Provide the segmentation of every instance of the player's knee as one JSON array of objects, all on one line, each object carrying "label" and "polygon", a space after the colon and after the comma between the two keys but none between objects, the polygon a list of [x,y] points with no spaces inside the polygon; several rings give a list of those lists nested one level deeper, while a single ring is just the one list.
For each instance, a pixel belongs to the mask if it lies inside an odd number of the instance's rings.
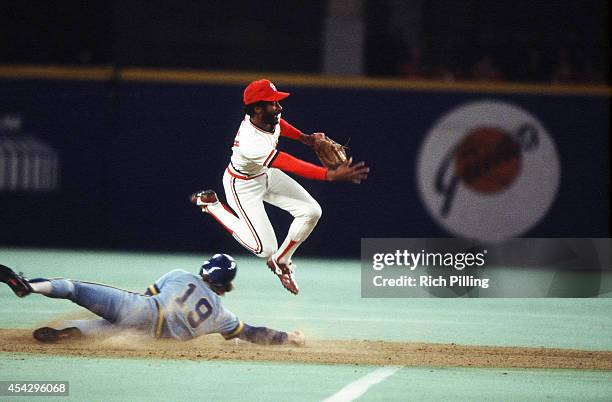
[{"label": "player's knee", "polygon": [[64,299],[75,300],[78,292],[74,282],[68,279],[55,279],[51,281],[51,287],[50,292],[44,294],[47,296],[53,298],[60,298]]},{"label": "player's knee", "polygon": [[306,211],[305,215],[311,220],[316,222],[321,218],[322,214],[322,210],[319,204],[318,203],[314,203],[309,205],[309,207]]},{"label": "player's knee", "polygon": [[273,255],[277,250],[278,249],[277,245],[267,245],[265,243],[262,247],[261,251],[257,254],[258,257],[267,259]]}]

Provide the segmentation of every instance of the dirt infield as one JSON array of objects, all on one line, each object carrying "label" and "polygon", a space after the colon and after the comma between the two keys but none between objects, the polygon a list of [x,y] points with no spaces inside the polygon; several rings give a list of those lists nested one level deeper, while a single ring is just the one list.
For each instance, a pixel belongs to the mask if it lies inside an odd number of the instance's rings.
[{"label": "dirt infield", "polygon": [[0,351],[52,355],[68,355],[88,357],[178,359],[203,360],[273,361],[325,364],[386,365],[417,366],[458,367],[574,369],[597,369],[612,370],[612,351],[588,351],[561,349],[509,347],[473,346],[458,345],[349,340],[351,341],[309,340],[305,347],[263,347],[240,341],[225,341],[218,335],[207,336],[187,342],[168,340],[149,340],[133,334],[124,333],[102,338],[98,337],[52,344],[42,344],[33,339],[29,330],[17,329],[0,329]]}]

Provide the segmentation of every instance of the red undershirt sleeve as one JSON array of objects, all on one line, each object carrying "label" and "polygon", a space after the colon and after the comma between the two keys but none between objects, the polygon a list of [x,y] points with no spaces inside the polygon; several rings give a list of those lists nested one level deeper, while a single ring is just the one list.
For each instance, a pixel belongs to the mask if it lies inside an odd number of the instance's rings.
[{"label": "red undershirt sleeve", "polygon": [[302,132],[298,129],[293,126],[283,119],[281,117],[280,122],[280,135],[294,140],[298,140],[299,139]]},{"label": "red undershirt sleeve", "polygon": [[287,153],[281,151],[276,154],[270,165],[271,166],[290,173],[293,173],[302,177],[315,180],[326,180],[327,173],[327,169],[299,159]]}]

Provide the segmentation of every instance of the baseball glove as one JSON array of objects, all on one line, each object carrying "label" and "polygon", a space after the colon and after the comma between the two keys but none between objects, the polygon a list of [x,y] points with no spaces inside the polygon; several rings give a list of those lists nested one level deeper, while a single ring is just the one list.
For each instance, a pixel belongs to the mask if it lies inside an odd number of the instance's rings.
[{"label": "baseball glove", "polygon": [[313,149],[321,163],[327,168],[334,169],[347,161],[346,147],[325,136],[321,138],[317,138],[313,145]]}]

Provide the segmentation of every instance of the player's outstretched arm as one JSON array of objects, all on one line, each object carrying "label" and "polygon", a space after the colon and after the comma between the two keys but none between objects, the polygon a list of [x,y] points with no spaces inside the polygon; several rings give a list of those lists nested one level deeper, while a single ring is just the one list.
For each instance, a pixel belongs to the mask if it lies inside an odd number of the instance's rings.
[{"label": "player's outstretched arm", "polygon": [[289,138],[301,142],[306,145],[312,147],[317,139],[321,139],[325,137],[325,133],[321,133],[305,134],[300,130],[293,126],[285,120],[281,118],[280,123],[280,135],[284,137]]},{"label": "player's outstretched arm", "polygon": [[316,180],[326,180],[327,170],[326,168],[309,163],[284,152],[281,151],[277,153],[270,166],[291,173],[298,175],[305,178]]},{"label": "player's outstretched arm", "polygon": [[305,343],[305,339],[304,334],[300,331],[295,331],[288,333],[282,331],[278,331],[265,327],[254,327],[245,323],[242,331],[238,336],[239,339],[262,345],[277,345],[292,344],[298,346],[303,346]]},{"label": "player's outstretched arm", "polygon": [[352,158],[349,158],[346,162],[339,166],[335,169],[329,169],[327,172],[326,180],[331,181],[345,181],[352,182],[359,185],[362,181],[367,179],[370,169],[365,164],[365,162],[359,162],[351,166],[352,162]]}]

